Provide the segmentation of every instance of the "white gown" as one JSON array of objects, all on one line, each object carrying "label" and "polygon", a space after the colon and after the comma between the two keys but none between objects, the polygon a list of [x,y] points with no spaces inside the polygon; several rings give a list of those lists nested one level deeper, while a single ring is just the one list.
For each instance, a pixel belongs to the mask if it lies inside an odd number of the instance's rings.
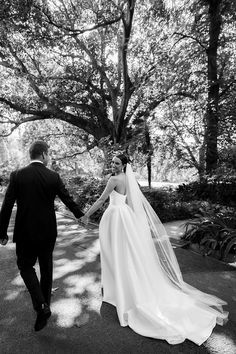
[{"label": "white gown", "polygon": [[115,305],[121,326],[128,326],[141,335],[153,338],[166,340],[169,344],[176,344],[188,339],[200,345],[209,337],[216,323],[222,324],[227,317],[227,312],[221,313],[215,309],[193,298],[176,287],[165,274],[161,268],[159,260],[152,241],[142,240],[142,230],[133,211],[126,203],[126,196],[113,190],[110,196],[110,204],[104,213],[99,226],[103,295],[103,301]]}]

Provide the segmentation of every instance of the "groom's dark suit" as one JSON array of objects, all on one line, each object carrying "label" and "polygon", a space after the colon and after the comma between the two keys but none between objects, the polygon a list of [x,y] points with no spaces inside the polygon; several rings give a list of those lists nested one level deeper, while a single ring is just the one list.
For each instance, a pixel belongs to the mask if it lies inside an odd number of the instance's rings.
[{"label": "groom's dark suit", "polygon": [[[33,305],[36,310],[43,303],[50,304],[52,281],[52,254],[57,235],[56,216],[55,217],[54,203],[55,197],[58,196],[77,218],[81,217],[83,214],[66,189],[58,173],[48,169],[43,163],[37,162],[33,162],[26,167],[13,172],[10,177],[10,182],[7,189],[0,214],[0,239],[4,239],[7,234],[7,230],[13,206],[16,200],[17,206],[13,239],[16,244],[17,263],[23,279],[30,293],[32,299]],[[34,268],[37,258],[39,262],[41,278],[39,284]]]}]

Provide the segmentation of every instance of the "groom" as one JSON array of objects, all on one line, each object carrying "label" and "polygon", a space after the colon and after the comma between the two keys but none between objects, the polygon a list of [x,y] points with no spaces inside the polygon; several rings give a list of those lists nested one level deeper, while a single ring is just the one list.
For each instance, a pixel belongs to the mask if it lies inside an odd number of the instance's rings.
[{"label": "groom", "polygon": [[[25,284],[31,296],[33,306],[37,314],[34,330],[38,331],[47,325],[47,321],[51,314],[50,308],[50,304],[52,285],[52,255],[57,235],[56,218],[54,208],[54,200],[57,195],[76,217],[80,218],[83,214],[66,189],[58,173],[47,168],[49,157],[48,153],[49,147],[44,141],[36,141],[31,146],[29,151],[31,160],[29,165],[11,173],[8,187],[6,191],[0,214],[0,244],[5,245],[8,239],[7,232],[10,218],[15,201],[17,204],[17,208],[13,238],[16,245],[17,264]],[[40,283],[37,277],[34,267],[38,259],[40,270]]]}]

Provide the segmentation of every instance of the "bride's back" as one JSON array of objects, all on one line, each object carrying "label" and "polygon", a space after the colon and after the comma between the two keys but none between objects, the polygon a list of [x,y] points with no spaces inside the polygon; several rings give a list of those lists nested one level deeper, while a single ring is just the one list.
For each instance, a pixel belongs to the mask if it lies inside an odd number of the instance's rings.
[{"label": "bride's back", "polygon": [[125,195],[126,193],[126,175],[123,173],[120,174],[113,177],[115,177],[117,181],[117,184],[115,188],[115,191],[121,194]]}]

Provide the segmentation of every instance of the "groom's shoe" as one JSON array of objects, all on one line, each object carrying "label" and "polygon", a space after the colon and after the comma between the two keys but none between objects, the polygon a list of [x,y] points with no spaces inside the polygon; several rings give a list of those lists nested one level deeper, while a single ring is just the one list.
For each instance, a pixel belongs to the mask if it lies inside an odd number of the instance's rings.
[{"label": "groom's shoe", "polygon": [[42,304],[41,308],[37,310],[37,316],[34,328],[36,330],[34,331],[39,331],[44,328],[47,324],[47,321],[48,319],[51,315],[51,311],[49,306],[45,303],[43,304]]}]

